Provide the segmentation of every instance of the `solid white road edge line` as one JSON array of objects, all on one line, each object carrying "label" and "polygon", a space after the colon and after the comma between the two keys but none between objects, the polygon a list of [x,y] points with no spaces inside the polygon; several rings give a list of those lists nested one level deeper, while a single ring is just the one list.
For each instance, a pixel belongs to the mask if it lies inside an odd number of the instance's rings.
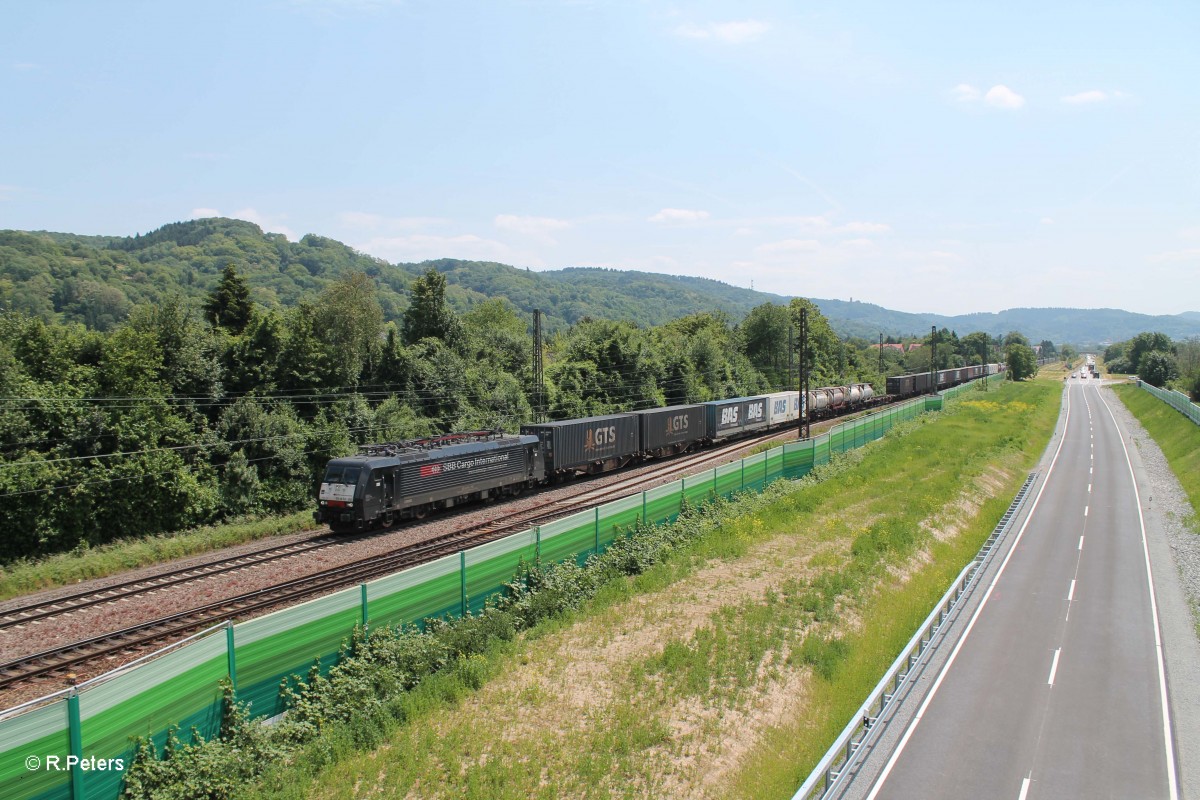
[{"label": "solid white road edge line", "polygon": [[875,800],[933,699],[968,638],[970,633],[985,607],[997,583],[1004,572],[1028,526],[1053,472],[1067,436],[1071,408],[1069,388],[1066,392],[1066,419],[1057,449],[1032,505],[1005,558],[976,610],[948,659],[895,749],[867,796],[867,800]]},{"label": "solid white road edge line", "polygon": [[1165,671],[1164,655],[1161,634],[1161,627],[1158,613],[1144,518],[1140,503],[1140,494],[1125,439],[1106,400],[1100,395],[1101,399],[1104,404],[1114,428],[1121,442],[1136,500],[1139,524],[1142,539],[1148,589],[1153,622],[1159,682],[1162,717],[1168,775],[1169,796],[1171,800],[1178,800],[1178,788]]}]

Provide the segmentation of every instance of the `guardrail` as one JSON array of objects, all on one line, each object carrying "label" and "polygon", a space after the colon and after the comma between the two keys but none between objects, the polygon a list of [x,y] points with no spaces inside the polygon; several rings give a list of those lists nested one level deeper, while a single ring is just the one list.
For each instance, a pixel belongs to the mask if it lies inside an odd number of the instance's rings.
[{"label": "guardrail", "polygon": [[1177,410],[1196,424],[1200,426],[1200,406],[1191,402],[1189,398],[1181,392],[1170,390],[1164,390],[1153,386],[1140,379],[1138,383],[1139,387],[1145,390]]},{"label": "guardrail", "polygon": [[908,677],[936,648],[943,623],[959,604],[960,600],[973,588],[976,577],[980,575],[1023,504],[1037,475],[1034,471],[1028,477],[972,562],[965,567],[911,639],[796,793],[791,800],[810,800],[828,797],[843,788],[865,745],[869,743],[878,728],[876,722],[893,709],[893,701],[908,682]]}]

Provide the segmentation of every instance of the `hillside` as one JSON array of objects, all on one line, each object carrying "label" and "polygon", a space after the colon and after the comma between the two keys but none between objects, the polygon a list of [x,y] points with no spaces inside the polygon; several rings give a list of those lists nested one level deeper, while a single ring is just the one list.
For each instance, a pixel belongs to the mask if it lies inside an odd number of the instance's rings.
[{"label": "hillside", "polygon": [[[251,287],[253,299],[266,306],[287,307],[320,290],[348,271],[363,271],[376,279],[386,319],[398,319],[407,305],[407,287],[413,278],[432,266],[447,275],[449,302],[460,313],[487,297],[504,296],[525,313],[540,307],[548,331],[560,329],[586,317],[631,320],[643,326],[659,324],[693,312],[719,310],[736,322],[762,302],[785,303],[791,298],[737,287],[709,279],[596,268],[574,268],[537,272],[497,263],[442,259],[428,262],[392,264],[358,252],[336,240],[310,234],[295,243],[242,220],[213,218],[168,224],[148,234],[131,237],[91,236],[48,232],[0,231],[0,307],[63,321],[78,321],[103,331],[116,325],[136,303],[157,303],[176,292],[198,303],[214,288],[225,265],[234,263]],[[899,312],[868,303],[813,298],[839,334],[864,337],[924,335],[932,324],[963,334],[979,329],[996,334],[1018,329],[1035,341],[1091,343],[1126,339],[1141,331],[1158,330],[1174,338],[1200,336],[1200,312],[1155,317],[1111,309],[1020,309],[956,316]]]}]

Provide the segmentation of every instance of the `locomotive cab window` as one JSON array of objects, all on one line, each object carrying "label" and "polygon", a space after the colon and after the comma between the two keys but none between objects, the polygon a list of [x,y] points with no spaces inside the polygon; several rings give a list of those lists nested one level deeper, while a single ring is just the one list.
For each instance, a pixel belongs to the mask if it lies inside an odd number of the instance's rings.
[{"label": "locomotive cab window", "polygon": [[323,480],[324,483],[338,483],[350,485],[356,485],[358,481],[361,470],[359,466],[348,466],[334,465],[329,467]]}]

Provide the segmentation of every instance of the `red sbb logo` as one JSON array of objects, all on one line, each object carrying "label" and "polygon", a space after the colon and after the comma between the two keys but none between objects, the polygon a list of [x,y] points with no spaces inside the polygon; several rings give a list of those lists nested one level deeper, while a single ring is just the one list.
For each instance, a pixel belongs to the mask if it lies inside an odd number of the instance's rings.
[{"label": "red sbb logo", "polygon": [[438,463],[433,464],[420,466],[420,476],[422,477],[435,476],[441,474],[442,470],[442,465]]}]

